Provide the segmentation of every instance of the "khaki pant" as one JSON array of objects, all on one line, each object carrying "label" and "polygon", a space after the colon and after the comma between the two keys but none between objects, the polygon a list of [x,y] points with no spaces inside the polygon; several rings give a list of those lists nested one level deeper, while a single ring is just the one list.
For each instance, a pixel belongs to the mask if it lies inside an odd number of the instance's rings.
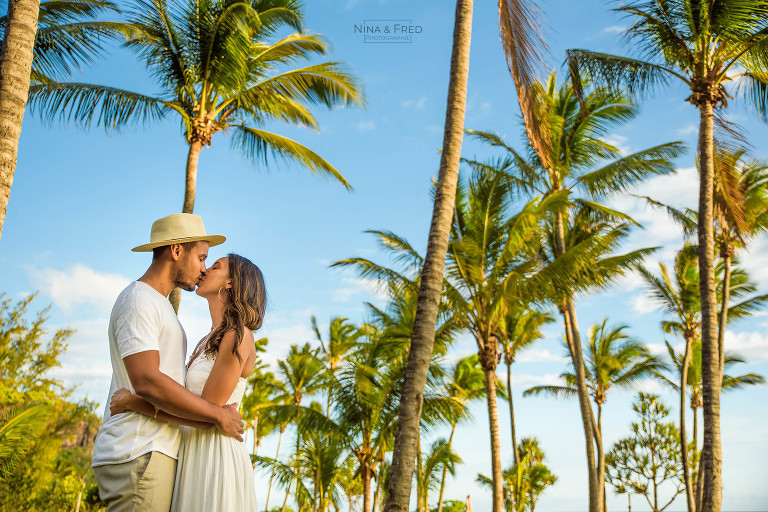
[{"label": "khaki pant", "polygon": [[176,468],[176,460],[162,453],[153,451],[145,454],[129,462],[124,463],[104,465],[93,468],[95,477],[98,484],[100,497],[108,506],[108,512],[168,512],[170,508]]}]

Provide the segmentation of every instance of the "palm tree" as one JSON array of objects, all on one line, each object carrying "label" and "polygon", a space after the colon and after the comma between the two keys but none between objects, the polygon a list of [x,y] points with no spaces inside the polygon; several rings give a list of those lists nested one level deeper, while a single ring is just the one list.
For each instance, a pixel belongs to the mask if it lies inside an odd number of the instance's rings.
[{"label": "palm tree", "polygon": [[[601,444],[597,442],[581,360],[581,344],[573,296],[577,289],[594,289],[605,285],[605,278],[592,271],[591,260],[583,254],[588,244],[597,249],[603,245],[600,237],[588,237],[591,241],[582,240],[581,246],[567,243],[567,225],[570,218],[580,215],[575,211],[592,211],[590,215],[628,225],[619,229],[628,229],[632,219],[597,202],[613,194],[623,191],[650,176],[673,172],[671,161],[683,151],[681,143],[662,144],[628,155],[622,155],[620,149],[604,141],[610,131],[637,116],[637,108],[625,95],[614,94],[603,88],[595,88],[582,100],[584,107],[580,110],[578,96],[568,83],[558,86],[556,73],[552,73],[547,81],[536,85],[536,102],[542,128],[547,134],[546,153],[529,141],[533,159],[528,159],[506,143],[501,136],[493,133],[469,130],[471,136],[503,151],[504,155],[496,165],[508,174],[513,186],[532,195],[566,194],[570,199],[547,220],[542,237],[550,248],[549,261],[559,266],[574,265],[579,259],[582,268],[561,270],[562,275],[570,275],[574,279],[563,279],[553,291],[552,301],[563,316],[567,340],[576,371],[580,406],[585,437],[590,490],[590,512],[597,512],[604,486],[602,473],[595,463],[595,444]],[[613,261],[613,271],[603,273],[609,281],[622,272],[630,258],[641,258],[644,252],[636,252],[624,261]],[[575,283],[575,278],[584,276],[585,271],[592,275],[583,283]],[[482,168],[484,164],[474,161],[467,162],[475,168]],[[583,196],[570,198],[578,192]]]},{"label": "palm tree", "polygon": [[[672,316],[671,320],[662,321],[661,326],[665,332],[681,335],[686,343],[681,368],[688,368],[691,362],[693,342],[700,338],[701,318],[697,256],[694,246],[687,245],[676,256],[674,264],[674,284],[665,265],[660,263],[660,278],[645,268],[639,269],[656,302],[660,304],[667,315]],[[685,393],[689,372],[680,370],[680,383],[678,387],[680,398],[679,418],[680,446],[688,511],[695,512],[696,506],[692,482],[685,424]]]},{"label": "palm tree", "polygon": [[549,313],[533,309],[520,307],[510,307],[504,322],[503,336],[501,340],[505,363],[507,367],[507,389],[510,417],[512,447],[514,456],[514,463],[519,464],[516,434],[511,381],[511,366],[514,362],[518,351],[526,348],[542,337],[541,327],[555,320]]},{"label": "palm tree", "polygon": [[441,480],[439,476],[440,470],[449,472],[454,476],[456,465],[462,463],[461,459],[456,453],[452,451],[448,440],[442,438],[433,442],[423,461],[416,484],[420,501],[417,508],[417,512],[429,512],[428,497],[430,490],[435,490]]},{"label": "palm tree", "polygon": [[30,83],[39,12],[40,0],[10,0],[0,52],[0,124],[3,128],[0,137],[0,237],[1,235],[17,161],[18,146]]},{"label": "palm tree", "polygon": [[[686,381],[690,395],[688,406],[693,411],[693,437],[691,443],[694,453],[699,453],[697,436],[698,432],[698,411],[702,406],[702,356],[701,341],[698,337],[693,343],[691,350],[690,362],[688,368]],[[724,372],[722,388],[723,392],[741,389],[746,386],[763,384],[765,381],[763,376],[755,373],[750,373],[734,376]],[[665,342],[669,357],[675,368],[678,376],[682,371],[684,355],[676,352],[669,342]],[[734,365],[747,362],[742,356],[727,352],[725,356],[725,367],[726,371]],[[675,381],[662,374],[658,374],[659,379],[675,391],[679,392],[679,384]]]},{"label": "palm tree", "polygon": [[[519,452],[516,457],[520,462],[514,464],[504,471],[505,487],[505,510],[512,512],[523,512],[526,508],[530,512],[534,512],[537,500],[547,487],[554,485],[557,479],[543,462],[545,455],[538,445],[538,440],[534,438],[523,438],[518,448]],[[487,488],[491,487],[491,479],[481,474],[477,477],[476,482]]]},{"label": "palm tree", "polygon": [[[662,328],[666,333],[679,335],[684,339],[685,347],[680,361],[676,360],[671,346],[667,343],[668,350],[671,358],[679,368],[679,382],[673,386],[680,394],[680,445],[688,509],[695,510],[696,500],[688,451],[685,416],[685,396],[687,384],[691,389],[691,404],[701,404],[701,344],[700,329],[701,323],[699,286],[697,258],[697,248],[687,244],[676,256],[671,277],[665,265],[660,263],[660,277],[641,267],[640,272],[656,301],[671,318],[660,323]],[[718,292],[718,297],[723,297],[726,284],[723,274],[727,274],[728,288],[732,288],[733,296],[738,302],[731,304],[723,317],[732,322],[745,317],[763,306],[768,299],[768,295],[752,295],[756,288],[743,270],[737,267],[725,271],[722,264],[716,273]],[[697,427],[696,407],[692,406],[694,417],[693,433],[694,439],[693,446],[697,446],[696,437],[698,432]],[[698,384],[691,386],[690,379]],[[718,301],[726,303],[724,299]],[[699,369],[697,374],[694,368]]]},{"label": "palm tree", "polygon": [[264,372],[266,365],[260,364],[255,367],[254,371],[248,379],[246,391],[241,402],[241,409],[244,421],[253,432],[252,447],[251,454],[255,457],[261,444],[262,439],[280,427],[281,422],[273,415],[265,414],[264,410],[276,404],[273,398],[276,391],[280,389],[280,385],[272,372]]},{"label": "palm tree", "polygon": [[[418,302],[405,376],[401,391],[397,430],[390,472],[390,479],[383,512],[408,512],[418,444],[422,399],[432,358],[435,328],[443,285],[443,278],[458,180],[466,103],[473,4],[473,0],[456,0],[456,6],[443,145],[426,254],[421,274]],[[494,504],[494,512],[500,512]]]},{"label": "palm tree", "polygon": [[500,358],[499,342],[504,336],[508,311],[518,303],[532,300],[533,291],[541,287],[536,283],[548,281],[546,269],[540,276],[536,255],[532,249],[536,240],[536,227],[542,218],[558,206],[561,196],[553,195],[541,201],[532,200],[518,212],[513,212],[509,197],[512,192],[504,173],[475,170],[469,180],[467,190],[461,185],[458,193],[447,265],[448,294],[461,324],[469,330],[477,345],[479,361],[485,376],[486,396],[489,421],[492,463],[493,501],[497,510],[503,509],[503,478],[501,465],[498,417],[496,368]]},{"label": "palm tree", "polygon": [[[477,354],[473,354],[458,361],[452,368],[445,386],[445,395],[461,402],[465,407],[466,414],[452,419],[451,424],[451,433],[447,443],[449,449],[451,448],[456,428],[460,420],[471,418],[467,407],[469,402],[482,398],[485,394],[484,375],[479,363]],[[440,482],[437,512],[443,512],[443,499],[448,467],[444,465]]]},{"label": "palm tree", "polygon": [[[327,370],[334,376],[346,356],[355,346],[362,333],[355,325],[349,322],[347,318],[337,317],[332,318],[330,323],[328,339],[327,343],[323,341],[315,316],[311,316],[311,320],[312,328],[323,352],[323,360],[326,365]],[[331,392],[328,392],[326,415],[330,416],[331,400]]]},{"label": "palm tree", "polygon": [[370,336],[368,340],[362,344],[334,380],[332,391],[333,397],[333,414],[341,432],[345,433],[346,441],[357,461],[357,472],[362,480],[363,492],[363,512],[371,512],[373,506],[371,480],[377,476],[378,465],[383,461],[385,452],[390,450],[396,424],[397,399],[396,392],[398,385],[397,378],[398,372],[393,362],[395,354],[391,346],[377,336]]},{"label": "palm tree", "polygon": [[[588,332],[589,344],[584,356],[587,386],[597,410],[597,421],[596,425],[597,439],[598,468],[605,468],[605,454],[602,442],[603,437],[602,424],[602,409],[607,397],[608,390],[612,387],[631,387],[640,380],[657,374],[664,366],[661,360],[651,355],[646,347],[638,340],[629,336],[624,332],[629,326],[621,325],[608,329],[606,317],[602,323],[593,325]],[[568,397],[579,396],[575,372],[567,372],[560,375],[566,384],[562,386],[552,385],[532,387],[524,392],[524,396],[545,394],[556,397]]]},{"label": "palm tree", "polygon": [[26,452],[46,427],[50,415],[49,408],[44,404],[34,403],[16,406],[6,407],[0,418],[0,480],[13,476],[14,467],[23,459]]},{"label": "palm tree", "polygon": [[673,80],[681,82],[692,92],[687,100],[699,110],[700,119],[698,153],[700,176],[698,235],[704,368],[704,407],[705,439],[702,465],[704,480],[700,506],[696,509],[706,512],[720,511],[722,503],[722,452],[720,436],[719,397],[722,378],[717,332],[714,245],[714,122],[715,112],[726,108],[726,99],[738,93],[747,98],[765,120],[768,108],[768,77],[763,66],[768,35],[768,0],[731,0],[720,2],[700,2],[692,0],[648,2],[634,0],[618,6],[615,10],[632,18],[634,23],[626,32],[626,39],[637,52],[635,57],[616,56],[583,50],[569,50],[568,55],[573,77],[577,84],[581,71],[614,87],[626,89],[633,94],[643,95]]},{"label": "palm tree", "polygon": [[[29,103],[46,119],[74,120],[87,128],[93,122],[108,129],[115,129],[132,122],[158,120],[169,115],[178,115],[188,145],[183,213],[193,213],[195,202],[199,154],[217,133],[232,134],[231,144],[255,163],[270,156],[294,162],[313,172],[333,177],[349,189],[349,183],[333,166],[316,153],[296,141],[261,128],[268,120],[277,120],[318,130],[318,124],[308,105],[323,104],[330,109],[341,105],[363,104],[363,93],[358,81],[337,62],[328,62],[293,68],[294,63],[327,53],[329,45],[319,36],[302,32],[301,12],[297,0],[221,0],[211,1],[189,0],[178,4],[160,0],[134,0],[133,8],[125,17],[133,30],[124,45],[144,60],[150,73],[157,79],[161,92],[154,96],[98,85],[78,83],[48,83],[32,86]],[[273,42],[270,37],[286,25],[298,31]],[[171,299],[177,309],[179,292],[175,291]]]},{"label": "palm tree", "polygon": [[732,149],[716,143],[714,157],[714,201],[715,239],[717,251],[723,266],[722,286],[718,290],[720,296],[718,336],[719,356],[721,367],[724,363],[725,345],[724,340],[727,321],[731,289],[731,278],[733,261],[737,248],[744,248],[749,239],[768,229],[768,166],[757,161],[744,161],[745,151],[741,149]]},{"label": "palm tree", "polygon": [[[292,345],[286,358],[277,362],[281,379],[277,382],[279,393],[272,399],[275,403],[288,405],[287,410],[293,413],[290,417],[291,421],[296,419],[295,410],[300,407],[303,397],[316,392],[323,388],[325,384],[323,380],[322,364],[317,358],[316,350],[311,348],[309,344],[302,346]],[[277,463],[282,437],[287,427],[289,420],[284,420],[279,426],[279,435],[275,458],[275,471],[277,468]],[[268,510],[268,506],[272,482],[275,474],[274,470],[269,481],[267,496],[265,502],[265,510]],[[281,409],[273,406],[270,410],[277,411]],[[286,492],[290,490],[291,481],[289,481]]]}]

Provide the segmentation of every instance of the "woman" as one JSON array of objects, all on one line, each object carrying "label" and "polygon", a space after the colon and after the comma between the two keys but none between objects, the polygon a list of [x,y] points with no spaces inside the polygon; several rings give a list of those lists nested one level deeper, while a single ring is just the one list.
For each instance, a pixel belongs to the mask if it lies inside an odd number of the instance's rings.
[{"label": "woman", "polygon": [[[263,277],[259,268],[247,259],[234,253],[215,262],[198,282],[196,293],[208,301],[212,324],[211,332],[201,340],[193,352],[187,365],[186,388],[205,399],[220,406],[240,402],[244,393],[247,379],[255,366],[256,352],[252,331],[260,328],[264,316],[266,297]],[[177,417],[156,409],[152,404],[125,389],[120,389],[113,395],[110,405],[112,415],[128,410],[181,425],[181,441],[171,507],[172,512],[202,511],[217,512],[256,510],[253,482],[253,470],[245,444],[222,434],[209,424]]]}]

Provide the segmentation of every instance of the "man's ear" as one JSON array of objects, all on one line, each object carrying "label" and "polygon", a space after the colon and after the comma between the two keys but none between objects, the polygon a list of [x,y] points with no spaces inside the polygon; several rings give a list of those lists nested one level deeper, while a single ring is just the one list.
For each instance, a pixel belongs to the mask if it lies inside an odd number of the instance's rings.
[{"label": "man's ear", "polygon": [[171,257],[174,261],[178,261],[180,258],[181,251],[182,249],[180,244],[171,244],[170,247],[170,251]]}]

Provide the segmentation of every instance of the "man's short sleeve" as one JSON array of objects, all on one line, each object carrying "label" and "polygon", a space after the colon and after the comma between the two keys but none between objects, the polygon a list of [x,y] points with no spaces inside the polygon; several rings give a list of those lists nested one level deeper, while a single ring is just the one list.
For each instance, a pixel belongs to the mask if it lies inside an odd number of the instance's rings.
[{"label": "man's short sleeve", "polygon": [[159,351],[159,337],[161,329],[160,313],[151,299],[140,294],[135,294],[125,301],[119,309],[115,324],[115,338],[120,357],[124,358],[133,354],[145,351],[154,350]]}]

